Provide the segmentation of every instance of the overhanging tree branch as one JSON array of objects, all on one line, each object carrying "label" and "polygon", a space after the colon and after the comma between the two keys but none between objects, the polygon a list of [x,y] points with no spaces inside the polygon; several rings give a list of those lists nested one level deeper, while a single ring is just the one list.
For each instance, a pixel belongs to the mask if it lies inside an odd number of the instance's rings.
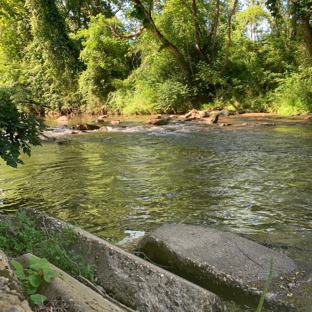
[{"label": "overhanging tree branch", "polygon": [[161,43],[161,47],[160,50],[165,49],[167,50],[175,57],[184,73],[188,76],[190,76],[188,66],[183,56],[177,47],[168,40],[167,39],[157,28],[151,15],[151,5],[148,11],[143,5],[140,0],[131,0],[133,4],[140,8],[142,12],[144,12],[145,19],[142,22],[146,24],[145,28],[152,33],[155,38]]},{"label": "overhanging tree branch", "polygon": [[115,28],[111,25],[110,24],[110,28],[112,32],[114,37],[122,38],[127,39],[129,39],[140,36],[145,28],[145,26],[141,26],[137,32],[132,34],[127,35],[119,34]]}]

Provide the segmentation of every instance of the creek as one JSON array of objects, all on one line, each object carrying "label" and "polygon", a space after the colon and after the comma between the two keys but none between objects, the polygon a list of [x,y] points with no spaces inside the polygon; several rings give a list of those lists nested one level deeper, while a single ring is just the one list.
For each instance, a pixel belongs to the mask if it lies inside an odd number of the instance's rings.
[{"label": "creek", "polygon": [[[171,123],[164,126],[146,126],[144,117],[122,120],[119,126],[109,126],[107,131],[63,136],[54,142],[44,142],[42,147],[33,148],[31,157],[23,156],[25,164],[13,169],[0,162],[0,209],[6,212],[13,212],[24,206],[37,209],[74,224],[113,243],[119,242],[130,234],[152,231],[164,224],[183,223],[215,228],[236,233],[272,248],[297,260],[312,266],[312,123],[300,116],[286,118],[261,114],[256,116],[241,115],[220,118],[218,125],[210,125],[200,122]],[[55,127],[55,121],[47,119],[47,123]],[[71,125],[82,121],[79,120],[70,120]],[[220,123],[232,125],[220,127]]]}]

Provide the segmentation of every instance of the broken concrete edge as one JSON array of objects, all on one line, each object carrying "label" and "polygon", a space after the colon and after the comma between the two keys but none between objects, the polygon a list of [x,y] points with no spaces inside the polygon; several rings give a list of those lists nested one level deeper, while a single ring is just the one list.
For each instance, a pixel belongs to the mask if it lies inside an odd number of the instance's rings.
[{"label": "broken concrete edge", "polygon": [[[168,251],[168,246],[165,244],[156,240],[153,241],[149,240],[150,247],[154,249],[152,254],[146,252],[147,245],[143,250],[138,247],[137,252],[160,266],[167,267],[169,271],[219,295],[219,296],[225,300],[235,301],[237,303],[255,307],[257,306],[263,293],[265,281],[258,282],[257,287],[253,285],[250,287],[244,283],[240,277],[230,275],[224,272],[215,270],[214,266],[210,266],[206,263],[201,263],[189,258],[185,258],[180,254],[172,251]],[[274,310],[282,312],[299,312],[296,308],[288,303],[281,300],[274,300],[274,294],[268,291],[265,296],[265,307],[274,309]],[[161,255],[161,258],[155,257],[155,253]],[[170,258],[171,262],[165,261]],[[199,275],[198,268],[200,268],[200,273]],[[143,238],[144,242],[147,238]]]},{"label": "broken concrete edge", "polygon": [[26,299],[26,295],[22,286],[20,282],[17,278],[13,270],[11,269],[9,261],[5,253],[0,249],[0,311],[13,311],[28,312],[32,312],[28,302]]},{"label": "broken concrete edge", "polygon": [[[202,228],[194,226],[172,224],[161,227],[142,239],[137,247],[137,251],[143,254],[153,262],[163,266],[167,266],[170,271],[191,281],[215,293],[228,300],[233,300],[237,302],[257,305],[262,294],[270,269],[269,265],[271,255],[276,258],[276,266],[270,286],[265,298],[266,306],[273,311],[310,311],[308,307],[312,306],[312,299],[311,284],[312,274],[311,267],[298,263],[284,255],[232,233],[209,228]],[[253,260],[241,250],[235,248],[238,241],[252,253],[258,251],[259,258]],[[259,262],[268,263],[267,275],[262,273],[258,277],[259,267],[266,269]],[[282,284],[292,282],[291,294]],[[247,262],[254,263],[252,270],[247,270]],[[233,250],[228,249],[232,241],[234,246]],[[236,264],[240,271],[234,270]],[[234,249],[237,253],[233,254]]]},{"label": "broken concrete edge", "polygon": [[[95,311],[100,312],[125,312],[134,311],[125,307],[118,303],[112,302],[112,299],[107,296],[104,299],[103,295],[99,294],[100,291],[95,291],[83,284],[52,264],[49,266],[56,272],[60,273],[61,277],[55,276],[49,283],[43,282],[38,289],[37,293],[44,295],[51,300],[61,298],[62,300],[70,311],[81,312],[91,312]],[[25,254],[15,259],[24,266],[24,269],[29,267],[29,258],[35,255],[29,254]]]},{"label": "broken concrete edge", "polygon": [[[165,311],[194,312],[200,311],[215,312],[222,311],[221,299],[213,293],[207,290],[134,255],[129,253],[118,247],[109,243],[102,239],[79,228],[74,228],[78,235],[76,242],[69,247],[82,257],[80,261],[86,265],[91,264],[96,275],[97,282],[108,294],[112,295],[114,299],[120,302],[126,306],[139,311]],[[35,220],[39,227],[44,227],[50,234],[53,232],[61,232],[69,224],[39,211],[27,208],[23,208],[27,215]]]}]

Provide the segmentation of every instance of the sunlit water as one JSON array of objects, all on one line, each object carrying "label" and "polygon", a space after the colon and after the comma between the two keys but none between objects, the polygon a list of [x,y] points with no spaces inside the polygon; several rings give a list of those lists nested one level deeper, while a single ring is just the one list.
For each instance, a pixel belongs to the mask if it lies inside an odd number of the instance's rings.
[{"label": "sunlit water", "polygon": [[[48,213],[63,220],[68,221],[112,242],[118,242],[127,236],[127,230],[149,232],[164,224],[175,223],[192,224],[234,232],[267,245],[295,259],[312,265],[312,124],[301,120],[267,119],[270,123],[275,122],[276,126],[262,126],[263,120],[233,117],[225,122],[232,122],[233,126],[223,127],[198,123],[172,124],[165,126],[146,127],[144,123],[134,122],[121,122],[120,126],[109,127],[109,131],[64,136],[56,142],[50,142],[33,149],[31,158],[23,157],[25,165],[13,169],[0,163],[0,209],[11,212],[21,207],[31,207]],[[239,126],[247,120],[249,125]]]}]

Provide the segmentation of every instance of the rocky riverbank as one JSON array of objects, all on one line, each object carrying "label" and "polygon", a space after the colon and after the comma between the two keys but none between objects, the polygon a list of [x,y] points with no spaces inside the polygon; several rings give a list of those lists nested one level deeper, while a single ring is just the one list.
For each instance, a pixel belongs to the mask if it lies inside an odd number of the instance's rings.
[{"label": "rocky riverbank", "polygon": [[[95,295],[93,290],[85,290],[85,285],[66,277],[67,284],[62,279],[55,278],[55,286],[44,290],[48,298],[63,296],[68,305],[75,303],[74,311],[89,311],[86,307],[94,308],[94,304],[98,305],[97,311],[125,311],[129,310],[142,311],[208,311],[213,312],[222,311],[220,296],[254,305],[258,302],[270,270],[270,258],[274,258],[273,280],[265,297],[266,304],[272,311],[309,312],[312,305],[312,269],[297,262],[281,254],[234,234],[211,229],[179,224],[164,226],[142,239],[136,251],[138,256],[129,253],[81,229],[75,229],[79,234],[77,241],[72,247],[81,257],[84,264],[92,263],[98,288],[103,294],[110,294],[124,308],[109,302],[109,308],[102,303],[99,292]],[[29,216],[37,220],[37,226],[44,226],[50,231],[62,231],[67,224],[38,211],[30,209],[24,209]],[[2,299],[8,294],[14,293],[20,301],[20,311],[30,311],[22,296],[19,286],[14,282],[10,287],[4,286],[1,291]],[[8,272],[13,275],[2,253],[2,277]],[[83,295],[90,291],[92,295]],[[13,300],[12,306],[18,305]]]},{"label": "rocky riverbank", "polygon": [[[312,119],[312,115],[300,115],[284,117],[271,113],[246,113],[242,111],[214,110],[209,110],[200,111],[194,109],[183,115],[164,115],[142,116],[140,119],[132,117],[121,117],[115,120],[115,116],[98,116],[93,120],[77,123],[78,119],[71,118],[63,115],[53,122],[54,126],[50,127],[45,131],[45,135],[41,140],[48,141],[54,141],[59,144],[67,141],[70,135],[82,134],[88,132],[102,132],[153,131],[156,126],[158,130],[169,131],[178,131],[185,128],[199,127],[203,128],[222,127],[228,131],[237,129],[243,127],[274,126],[282,124],[286,124],[290,126],[296,124],[309,124]],[[48,124],[51,124],[51,120],[48,120]]]}]

